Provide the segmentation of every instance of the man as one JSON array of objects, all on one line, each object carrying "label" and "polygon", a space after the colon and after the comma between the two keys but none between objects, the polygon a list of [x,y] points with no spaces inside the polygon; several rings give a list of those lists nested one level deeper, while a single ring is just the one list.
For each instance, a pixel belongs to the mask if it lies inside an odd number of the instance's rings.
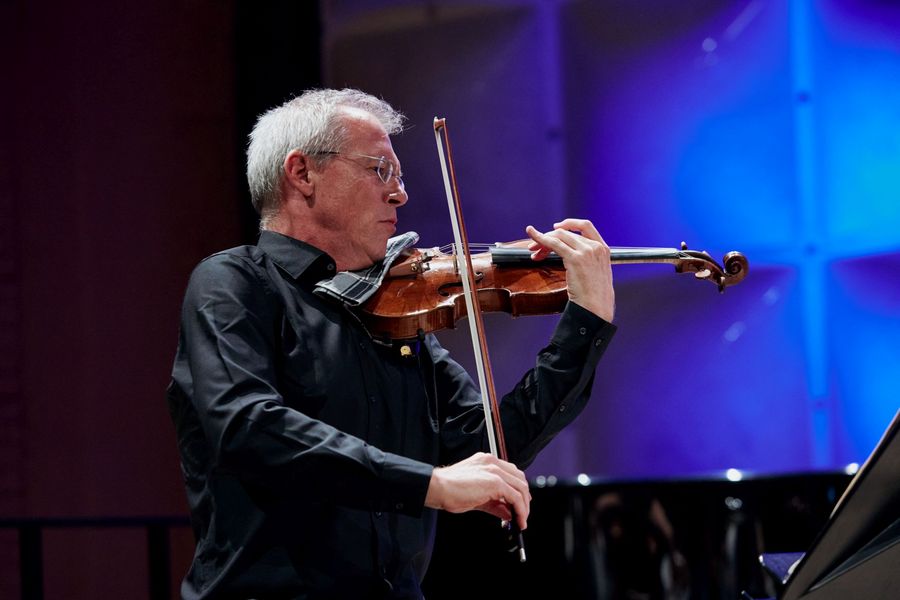
[{"label": "man", "polygon": [[501,403],[510,463],[488,455],[479,393],[466,373],[429,334],[410,356],[371,338],[352,310],[352,299],[334,287],[337,273],[383,266],[399,210],[408,200],[389,135],[400,132],[403,117],[384,102],[356,90],[316,90],[305,93],[260,117],[248,147],[248,178],[262,228],[259,244],[226,250],[202,261],[192,275],[184,301],[181,334],[167,400],[176,428],[197,545],[193,563],[182,585],[183,598],[418,598],[432,548],[436,509],[459,512],[479,509],[526,527],[530,495],[522,468],[585,406],[597,361],[611,338],[614,302],[608,248],[589,221],[565,220],[547,234],[528,228],[537,258],[555,250],[566,263],[570,301],[548,347],[538,356],[536,365]]}]

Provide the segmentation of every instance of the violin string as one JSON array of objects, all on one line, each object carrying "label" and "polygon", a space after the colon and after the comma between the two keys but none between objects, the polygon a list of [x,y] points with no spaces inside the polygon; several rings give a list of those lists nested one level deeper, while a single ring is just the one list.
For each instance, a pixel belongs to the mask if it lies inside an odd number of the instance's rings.
[{"label": "violin string", "polygon": [[[472,252],[485,252],[491,249],[490,248],[495,246],[495,244],[489,243],[472,243],[471,241],[469,245]],[[448,254],[453,253],[454,246],[453,242],[439,247],[438,249],[441,253]]]},{"label": "violin string", "polygon": [[[628,255],[634,258],[665,257],[677,256],[681,254],[680,250],[674,248],[652,247],[611,246],[610,248],[614,254],[618,253],[622,257]],[[496,243],[481,243],[469,242],[470,250],[473,254],[487,252],[499,245]],[[442,254],[455,254],[453,243],[449,243],[437,248]]]}]

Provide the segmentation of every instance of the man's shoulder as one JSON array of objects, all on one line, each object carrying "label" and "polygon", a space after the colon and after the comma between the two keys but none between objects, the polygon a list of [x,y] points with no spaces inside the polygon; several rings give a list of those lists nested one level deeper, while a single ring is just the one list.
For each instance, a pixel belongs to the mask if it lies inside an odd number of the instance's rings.
[{"label": "man's shoulder", "polygon": [[241,245],[218,251],[201,260],[198,266],[205,263],[220,264],[240,263],[245,262],[259,263],[264,258],[265,254],[257,245]]},{"label": "man's shoulder", "polygon": [[190,275],[184,297],[182,312],[183,323],[194,323],[199,315],[214,328],[221,328],[242,322],[249,317],[258,322],[266,322],[279,314],[283,301],[279,294],[278,285],[274,282],[262,252],[254,246],[240,246],[214,253],[199,262]]},{"label": "man's shoulder", "polygon": [[202,259],[194,269],[194,273],[240,270],[264,270],[265,253],[255,245],[242,245],[218,251]]},{"label": "man's shoulder", "polygon": [[190,276],[189,289],[205,289],[228,288],[252,286],[265,282],[269,279],[265,264],[266,258],[265,253],[256,246],[250,245],[243,245],[219,251],[201,260],[194,269]]}]

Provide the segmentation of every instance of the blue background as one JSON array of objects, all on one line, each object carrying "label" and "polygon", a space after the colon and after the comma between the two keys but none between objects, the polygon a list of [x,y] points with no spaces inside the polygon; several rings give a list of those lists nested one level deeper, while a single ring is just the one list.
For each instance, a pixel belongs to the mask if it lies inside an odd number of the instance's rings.
[{"label": "blue background", "polygon": [[[426,10],[416,2],[350,3],[326,13],[326,72],[330,85],[359,87],[380,94],[410,115],[410,129],[394,142],[407,174],[412,198],[399,227],[420,231],[424,246],[447,244],[450,237],[430,123],[435,114],[447,118],[456,155],[464,210],[473,241],[520,239],[527,223],[546,228],[567,215],[591,218],[610,245],[675,247],[682,241],[719,259],[730,250],[745,252],[751,264],[748,279],[723,293],[661,265],[615,267],[619,333],[599,368],[593,401],[579,420],[547,449],[528,474],[571,478],[583,472],[593,478],[668,477],[716,473],[732,467],[755,473],[829,470],[865,460],[900,405],[900,85],[900,9],[886,1],[607,2],[467,3]],[[552,329],[555,318],[518,319],[490,318],[492,354],[500,390],[512,384]],[[467,332],[444,333],[443,341],[464,358]]]}]

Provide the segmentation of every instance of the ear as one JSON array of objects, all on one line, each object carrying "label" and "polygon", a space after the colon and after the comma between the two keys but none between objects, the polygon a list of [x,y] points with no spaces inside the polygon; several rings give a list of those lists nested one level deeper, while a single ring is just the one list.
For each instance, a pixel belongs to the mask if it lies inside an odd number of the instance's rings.
[{"label": "ear", "polygon": [[312,197],[315,186],[310,175],[311,160],[309,156],[296,149],[290,152],[286,157],[283,163],[283,169],[285,185],[296,190],[305,197]]}]

